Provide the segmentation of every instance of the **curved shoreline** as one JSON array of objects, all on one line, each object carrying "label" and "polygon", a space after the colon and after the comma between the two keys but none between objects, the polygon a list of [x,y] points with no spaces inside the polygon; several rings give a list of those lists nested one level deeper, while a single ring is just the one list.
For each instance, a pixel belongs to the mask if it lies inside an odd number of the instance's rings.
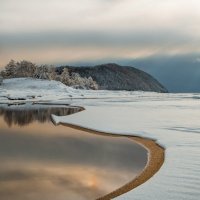
[{"label": "curved shoreline", "polygon": [[165,149],[158,144],[153,140],[135,136],[118,135],[104,132],[97,131],[75,125],[64,123],[59,123],[59,124],[80,130],[89,132],[89,133],[107,136],[122,137],[126,137],[132,140],[142,146],[148,150],[148,160],[147,164],[141,173],[135,178],[128,183],[104,196],[97,199],[98,200],[107,200],[112,199],[121,195],[128,192],[129,191],[144,183],[152,177],[161,167],[164,161],[165,153]]},{"label": "curved shoreline", "polygon": [[[58,123],[57,125],[59,124],[73,128],[80,130],[85,131],[89,133],[107,136],[120,137],[125,137],[130,139],[142,146],[148,150],[148,161],[145,167],[141,173],[135,178],[128,183],[117,189],[109,193],[104,196],[97,199],[98,200],[108,200],[119,196],[133,189],[142,184],[152,177],[160,168],[162,165],[164,161],[164,148],[157,144],[154,140],[143,138],[138,136],[118,135],[110,133],[103,132],[92,130],[88,128],[84,128],[77,125],[74,125],[66,123]],[[83,107],[77,106],[75,106],[80,108],[82,110],[78,111],[80,112],[86,109]],[[55,122],[51,116],[51,118],[53,123]],[[56,104],[51,104],[54,105]]]}]

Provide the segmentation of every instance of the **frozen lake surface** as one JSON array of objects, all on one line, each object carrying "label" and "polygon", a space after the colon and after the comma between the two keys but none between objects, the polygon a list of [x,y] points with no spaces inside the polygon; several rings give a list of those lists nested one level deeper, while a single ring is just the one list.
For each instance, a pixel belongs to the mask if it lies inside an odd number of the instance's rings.
[{"label": "frozen lake surface", "polygon": [[[61,122],[72,124],[96,130],[117,134],[134,135],[154,139],[161,145],[166,148],[165,157],[165,161],[163,165],[156,175],[142,185],[127,193],[115,199],[120,199],[130,200],[134,199],[139,200],[147,200],[151,199],[156,200],[200,200],[200,132],[200,94],[162,94],[146,92],[110,91],[92,91],[76,90],[67,87],[57,82],[42,81],[27,79],[20,79],[16,80],[6,80],[0,88],[1,93],[0,100],[1,103],[18,102],[17,97],[24,97],[26,102],[33,101],[30,97],[33,93],[35,96],[34,101],[54,102],[61,103],[68,103],[72,105],[84,106],[86,110],[76,114],[65,117],[60,117],[52,116],[57,123]],[[17,100],[9,100],[9,96]],[[34,85],[34,89],[29,89]],[[42,89],[44,86],[45,90]]]}]

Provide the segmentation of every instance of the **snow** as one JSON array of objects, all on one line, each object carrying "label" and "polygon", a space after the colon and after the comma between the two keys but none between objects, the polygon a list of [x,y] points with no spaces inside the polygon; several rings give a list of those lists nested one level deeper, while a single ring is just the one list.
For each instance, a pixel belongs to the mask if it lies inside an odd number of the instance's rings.
[{"label": "snow", "polygon": [[[72,105],[84,106],[86,110],[72,115],[59,117],[54,115],[52,117],[57,124],[61,123],[72,124],[91,129],[109,133],[129,135],[137,135],[142,137],[154,139],[166,149],[164,163],[160,170],[150,179],[140,186],[131,191],[116,198],[118,200],[142,200],[147,200],[151,199],[156,200],[196,200],[200,199],[200,155],[200,125],[199,121],[200,117],[200,94],[162,94],[147,92],[106,91],[75,90],[67,87],[57,82],[51,82],[45,81],[35,82],[35,80],[5,80],[3,84],[0,88],[1,93],[0,102],[16,102],[17,100],[12,101],[4,98],[2,94],[21,97],[36,94],[34,101],[49,101],[59,103],[59,104],[68,102]],[[19,82],[19,92],[15,91],[17,81]],[[26,81],[31,81],[30,86],[25,84]],[[33,83],[37,88],[30,89]],[[31,101],[27,98],[26,100],[21,102]],[[37,97],[38,93],[42,97]],[[72,96],[69,101],[69,95]],[[38,82],[40,85],[38,88]]]},{"label": "snow", "polygon": [[60,82],[51,80],[53,81],[39,79],[25,78],[15,78],[11,79],[7,79],[3,80],[3,84],[0,87],[0,99],[2,103],[2,98],[4,97],[4,103],[8,103],[5,99],[10,99],[14,100],[23,99],[27,100],[30,99],[34,99],[34,101],[48,100],[52,100],[57,99],[60,97],[70,98],[75,95],[77,97],[81,95],[79,91],[65,85]]},{"label": "snow", "polygon": [[160,94],[146,94],[149,95],[149,99],[143,98],[140,97],[140,101],[134,100],[138,98],[138,94],[132,97],[133,101],[124,103],[118,102],[103,103],[98,102],[97,106],[85,106],[86,110],[70,116],[60,117],[52,116],[57,123],[63,122],[62,123],[72,124],[91,129],[110,133],[130,135],[136,135],[157,140],[157,142],[166,148],[166,152],[165,161],[161,169],[152,178],[142,185],[127,193],[115,199],[144,199],[156,199],[161,200],[175,199],[179,200],[200,199],[200,193],[199,187],[200,183],[200,172],[199,168],[200,164],[200,126],[199,124],[200,114],[199,110],[200,106],[200,101],[193,98],[193,95],[190,99],[188,94],[180,96],[178,95],[170,95],[166,101],[166,95]]},{"label": "snow", "polygon": [[166,148],[165,160],[161,169],[152,178],[142,185],[129,192],[118,197],[117,200],[133,200],[147,200],[151,199],[158,200],[162,199],[163,200],[196,200],[200,199],[200,168],[199,170],[200,162],[200,123],[199,125],[200,114],[199,110],[200,106],[200,101],[196,99],[193,95],[186,94],[186,95],[171,94],[167,95],[163,94],[149,94],[143,95],[133,94],[132,101],[127,102],[120,98],[111,102],[108,102],[104,100],[94,100],[86,103],[81,101],[78,103],[86,108],[86,110],[70,116],[61,117],[53,116],[55,122],[60,123],[60,122],[75,125],[109,133],[132,135],[136,135],[147,138],[156,139],[159,144]]}]

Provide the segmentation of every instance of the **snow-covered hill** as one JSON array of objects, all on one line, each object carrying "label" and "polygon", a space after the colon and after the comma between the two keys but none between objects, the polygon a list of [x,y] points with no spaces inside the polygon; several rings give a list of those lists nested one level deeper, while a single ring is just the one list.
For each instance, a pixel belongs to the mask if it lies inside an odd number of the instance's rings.
[{"label": "snow-covered hill", "polygon": [[51,80],[53,81],[39,79],[27,78],[13,78],[11,79],[4,79],[2,84],[0,87],[0,101],[2,98],[9,100],[32,100],[34,99],[35,101],[42,100],[52,100],[57,99],[62,96],[63,97],[70,98],[74,96],[74,97],[78,97],[81,95],[81,91],[79,90],[74,89],[65,85],[60,82]]},{"label": "snow-covered hill", "polygon": [[[90,99],[98,99],[103,98],[110,99],[114,100],[114,99],[119,97],[124,98],[128,98],[132,96],[132,94],[145,94],[145,92],[129,91],[119,91],[97,90],[88,90],[76,89],[67,86],[58,81],[28,78],[14,78],[10,79],[4,79],[2,85],[0,85],[0,103],[15,103],[19,101],[22,102],[32,101],[36,102],[41,101],[55,102],[56,101],[62,103],[74,103],[70,100],[80,99],[84,99],[88,101]],[[147,92],[150,94],[153,92]]]}]

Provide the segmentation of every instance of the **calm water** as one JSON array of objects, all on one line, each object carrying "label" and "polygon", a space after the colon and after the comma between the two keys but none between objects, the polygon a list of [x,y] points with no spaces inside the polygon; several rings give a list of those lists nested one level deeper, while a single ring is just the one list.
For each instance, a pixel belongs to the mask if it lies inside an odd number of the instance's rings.
[{"label": "calm water", "polygon": [[0,200],[85,200],[94,199],[102,196],[120,187],[131,180],[144,168],[147,161],[147,151],[127,138],[119,138],[107,136],[101,136],[62,126],[54,126],[50,119],[50,114],[64,115],[71,114],[78,111],[78,108],[70,109],[66,107],[54,107],[34,105],[35,106],[25,105],[18,106],[6,106],[0,109]]}]

